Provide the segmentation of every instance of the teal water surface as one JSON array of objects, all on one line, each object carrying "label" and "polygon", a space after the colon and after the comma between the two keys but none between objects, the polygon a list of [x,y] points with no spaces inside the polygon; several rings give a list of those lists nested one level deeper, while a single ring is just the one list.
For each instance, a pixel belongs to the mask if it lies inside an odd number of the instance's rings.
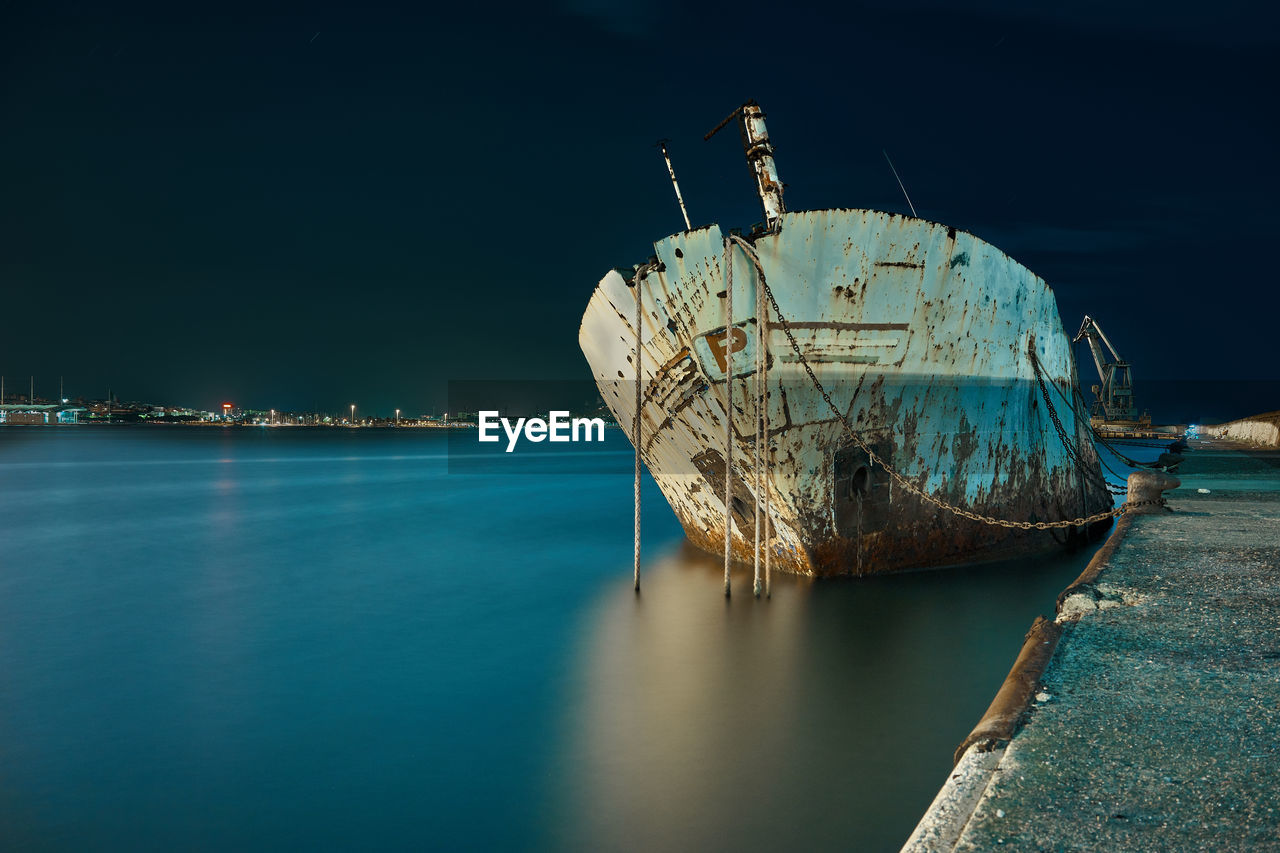
[{"label": "teal water surface", "polygon": [[424,430],[231,429],[143,427],[0,428],[0,846],[10,849],[779,849],[896,850],[945,779],[952,751],[990,702],[1032,620],[1081,569],[1089,554],[856,581],[819,582],[777,577],[772,601],[722,597],[719,564],[684,551],[679,526],[652,482],[645,493],[645,591],[632,593],[630,447],[620,432],[549,474],[449,473],[444,435]]}]

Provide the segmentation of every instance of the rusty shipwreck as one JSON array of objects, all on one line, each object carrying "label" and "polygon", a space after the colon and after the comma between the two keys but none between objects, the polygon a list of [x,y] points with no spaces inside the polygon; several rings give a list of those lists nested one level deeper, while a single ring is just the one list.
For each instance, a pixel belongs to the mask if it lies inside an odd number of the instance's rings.
[{"label": "rusty shipwreck", "polygon": [[[579,340],[605,403],[632,436],[640,385],[639,453],[694,545],[714,553],[728,546],[734,560],[750,561],[763,522],[765,546],[776,568],[807,575],[868,574],[1016,556],[1059,547],[1084,526],[1027,529],[1036,522],[1080,521],[1107,511],[1112,504],[1089,433],[1088,415],[1074,407],[1077,366],[1051,290],[1041,277],[974,235],[924,219],[860,208],[786,212],[761,109],[752,101],[736,112],[766,221],[736,242],[716,225],[689,229],[657,241],[652,262],[601,278],[582,319]],[[755,441],[763,430],[762,466],[754,468]]]}]

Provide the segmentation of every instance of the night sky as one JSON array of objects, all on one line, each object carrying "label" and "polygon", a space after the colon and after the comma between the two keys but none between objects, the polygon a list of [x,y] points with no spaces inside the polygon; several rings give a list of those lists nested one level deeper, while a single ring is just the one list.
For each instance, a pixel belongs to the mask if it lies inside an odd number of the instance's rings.
[{"label": "night sky", "polygon": [[908,212],[881,150],[889,151],[921,216],[968,230],[998,246],[1050,281],[1069,334],[1090,312],[1135,367],[1135,378],[1279,379],[1275,245],[1280,194],[1276,116],[1280,28],[1265,4],[1078,3],[1039,12],[998,0],[958,7],[929,0],[791,8],[786,4],[710,3],[694,11],[663,3],[455,4],[444,10],[319,3],[271,13],[223,4],[0,3],[0,369],[14,391],[35,373],[38,395],[52,397],[63,374],[68,395],[215,407],[224,399],[255,408],[421,412],[444,408],[447,379],[587,377],[576,334],[591,288],[608,269],[645,261],[654,241],[683,227],[655,140],[667,136],[693,223],[748,226],[762,218],[735,131],[703,143],[702,135],[748,97],[765,107],[790,208],[859,207]]}]

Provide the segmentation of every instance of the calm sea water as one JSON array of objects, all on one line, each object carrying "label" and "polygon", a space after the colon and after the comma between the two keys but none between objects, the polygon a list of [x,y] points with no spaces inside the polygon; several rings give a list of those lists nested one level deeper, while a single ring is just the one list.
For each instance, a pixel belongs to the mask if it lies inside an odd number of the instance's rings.
[{"label": "calm sea water", "polygon": [[[0,847],[67,850],[436,848],[441,849],[897,849],[948,774],[952,750],[979,718],[1006,673],[1032,620],[1083,567],[1089,555],[854,581],[775,580],[772,601],[722,597],[719,563],[683,552],[681,530],[652,482],[645,493],[645,588],[639,598],[631,590],[631,488],[629,475],[559,472],[538,476],[448,472],[445,437],[436,432],[132,427],[10,428],[0,428]],[[625,471],[630,447],[616,430],[605,445]],[[583,454],[580,470],[597,470],[599,459]]]}]

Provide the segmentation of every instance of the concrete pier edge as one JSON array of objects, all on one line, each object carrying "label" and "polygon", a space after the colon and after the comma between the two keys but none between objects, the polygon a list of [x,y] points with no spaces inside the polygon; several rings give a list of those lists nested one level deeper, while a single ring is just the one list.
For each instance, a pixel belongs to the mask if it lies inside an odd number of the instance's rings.
[{"label": "concrete pier edge", "polygon": [[1058,595],[1055,605],[1055,613],[1061,613],[1065,602],[1071,596],[1091,588],[1123,539],[1132,524],[1133,516],[1126,513],[1118,521],[1107,539],[1095,554],[1080,575]]},{"label": "concrete pier edge", "polygon": [[[1133,516],[1146,513],[1132,510],[1123,514],[1081,574],[1057,596],[1054,620],[1038,615],[1027,633],[1015,662],[982,718],[954,752],[954,769],[902,848],[903,853],[953,850],[995,773],[1006,748],[1026,718],[1040,682],[1055,653],[1060,639],[1082,612],[1093,609],[1097,596],[1094,585],[1132,526]],[[1176,478],[1154,472],[1139,471],[1129,476],[1129,501],[1143,500],[1180,485]],[[1164,512],[1163,507],[1142,508],[1147,512]],[[1086,596],[1089,602],[1076,603],[1076,596]]]},{"label": "concrete pier edge", "polygon": [[[1056,608],[1061,635],[1025,708],[1007,697],[1026,697],[1025,686],[1038,667],[1028,654],[1012,672],[1005,698],[983,722],[908,840],[904,849],[974,853],[989,850],[1165,850],[1280,851],[1280,639],[1280,448],[1193,437],[1168,510],[1160,497],[1135,494],[1134,485],[1163,489],[1167,475],[1154,472],[1130,482],[1128,511],[1084,571],[1060,596]],[[1051,640],[1039,626],[1032,634],[1047,653]]]},{"label": "concrete pier edge", "polygon": [[985,750],[975,745],[966,750],[904,846],[902,851],[935,851],[952,850],[956,845],[1002,759],[1005,747],[1001,745]]},{"label": "concrete pier edge", "polygon": [[[1065,626],[1056,619],[1051,621],[1042,616],[1037,616],[1010,671],[984,715],[956,750],[954,769],[902,848],[903,853],[950,850],[954,848],[994,774],[1007,745],[1017,731],[1029,708],[1037,686],[1057,647]],[[1064,602],[1072,596],[1090,588],[1104,568],[1131,526],[1132,516],[1127,513],[1122,516],[1081,574],[1057,598],[1057,614],[1061,613]]]},{"label": "concrete pier edge", "polygon": [[973,748],[986,752],[1011,739],[1019,727],[1034,694],[1041,676],[1052,657],[1062,633],[1062,624],[1038,616],[1024,638],[1024,643],[1012,667],[984,715],[954,753],[954,762],[957,766],[966,753]]}]

